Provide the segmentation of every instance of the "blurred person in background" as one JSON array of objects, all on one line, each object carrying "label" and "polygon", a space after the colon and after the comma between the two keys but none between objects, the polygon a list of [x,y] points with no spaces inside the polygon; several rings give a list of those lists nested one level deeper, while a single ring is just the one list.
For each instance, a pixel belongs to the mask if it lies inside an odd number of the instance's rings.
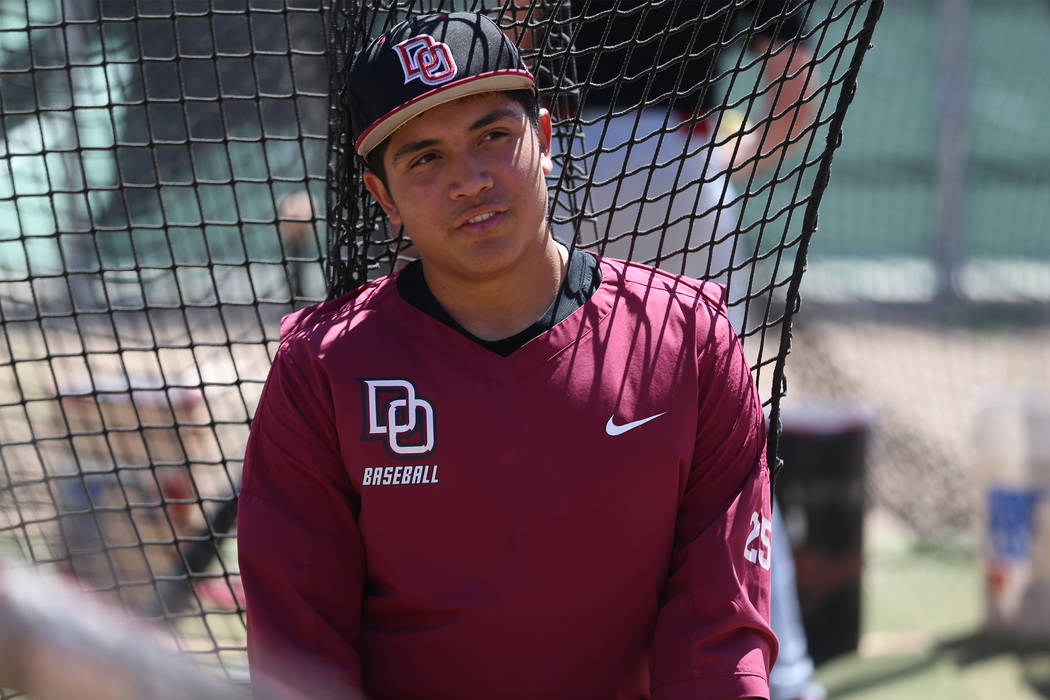
[{"label": "blurred person in background", "polygon": [[316,227],[324,213],[323,208],[307,190],[301,190],[282,196],[277,203],[277,223],[286,265],[286,273],[293,304],[298,308],[303,305],[296,300],[323,297],[323,275],[319,261],[319,242]]},{"label": "blurred person in background", "polygon": [[[809,5],[797,0],[768,0],[744,5],[735,0],[668,3],[648,8],[646,0],[595,0],[585,4],[587,17],[616,10],[607,21],[581,21],[575,43],[577,80],[587,86],[581,120],[591,179],[579,196],[594,225],[602,254],[649,263],[675,273],[715,281],[729,287],[731,320],[742,337],[748,285],[746,270],[733,274],[751,259],[741,234],[739,201],[733,181],[746,185],[754,175],[777,165],[795,137],[811,127],[817,111],[813,102],[804,99],[808,82],[815,78],[814,57],[804,38]],[[720,53],[740,46],[727,42],[749,21],[755,29],[748,48],[761,58],[762,87],[751,108],[729,108],[717,93],[736,77],[736,72],[720,73]],[[632,52],[597,50],[603,46],[634,43]],[[585,244],[588,231],[579,232]]]}]

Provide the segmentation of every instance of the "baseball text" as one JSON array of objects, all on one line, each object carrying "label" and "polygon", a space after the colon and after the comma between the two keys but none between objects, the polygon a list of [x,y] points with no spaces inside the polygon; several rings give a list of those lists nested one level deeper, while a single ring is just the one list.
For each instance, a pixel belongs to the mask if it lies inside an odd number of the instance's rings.
[{"label": "baseball text", "polygon": [[366,467],[363,471],[362,486],[398,485],[421,484],[438,484],[438,464],[431,465],[407,465]]}]

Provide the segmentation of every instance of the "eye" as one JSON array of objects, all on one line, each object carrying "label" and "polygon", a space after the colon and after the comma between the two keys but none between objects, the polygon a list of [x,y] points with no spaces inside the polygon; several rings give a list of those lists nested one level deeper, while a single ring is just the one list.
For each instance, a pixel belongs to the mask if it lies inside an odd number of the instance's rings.
[{"label": "eye", "polygon": [[509,132],[505,129],[500,128],[498,129],[493,129],[484,133],[481,141],[494,141],[509,135]]},{"label": "eye", "polygon": [[431,152],[427,152],[420,155],[410,162],[409,168],[413,168],[425,165],[433,161],[438,156]]}]

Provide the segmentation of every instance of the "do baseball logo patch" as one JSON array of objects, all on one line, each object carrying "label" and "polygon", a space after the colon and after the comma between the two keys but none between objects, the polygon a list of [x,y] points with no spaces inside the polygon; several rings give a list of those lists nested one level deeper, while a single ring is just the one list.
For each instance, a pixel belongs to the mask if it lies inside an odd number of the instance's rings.
[{"label": "do baseball logo patch", "polygon": [[415,387],[410,381],[402,379],[360,379],[364,389],[365,418],[364,437],[371,439],[386,439],[386,446],[392,455],[423,455],[432,451],[436,440],[434,409],[429,401],[417,395]]},{"label": "do baseball logo patch", "polygon": [[429,35],[421,34],[400,42],[396,46],[400,62],[405,75],[405,84],[416,78],[427,85],[437,85],[447,82],[455,77],[457,69],[450,47],[445,43],[437,41]]}]

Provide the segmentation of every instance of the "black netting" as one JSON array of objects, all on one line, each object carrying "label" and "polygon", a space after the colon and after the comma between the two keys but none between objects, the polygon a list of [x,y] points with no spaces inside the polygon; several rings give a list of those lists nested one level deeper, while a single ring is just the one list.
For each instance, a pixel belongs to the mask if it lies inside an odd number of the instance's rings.
[{"label": "black netting", "polygon": [[728,283],[733,314],[775,426],[797,287],[841,125],[882,4],[879,0],[805,1],[781,10],[762,0],[485,1],[157,0],[0,0],[0,97],[3,137],[0,174],[0,552],[75,577],[84,587],[119,602],[136,616],[169,622],[180,648],[244,677],[244,617],[236,566],[235,502],[248,426],[276,344],[280,317],[293,309],[342,292],[391,269],[405,244],[360,187],[361,164],[346,141],[343,76],[352,56],[372,37],[411,11],[476,8],[490,13],[518,40],[554,118],[556,167],[550,177],[552,229],[569,244]]}]

